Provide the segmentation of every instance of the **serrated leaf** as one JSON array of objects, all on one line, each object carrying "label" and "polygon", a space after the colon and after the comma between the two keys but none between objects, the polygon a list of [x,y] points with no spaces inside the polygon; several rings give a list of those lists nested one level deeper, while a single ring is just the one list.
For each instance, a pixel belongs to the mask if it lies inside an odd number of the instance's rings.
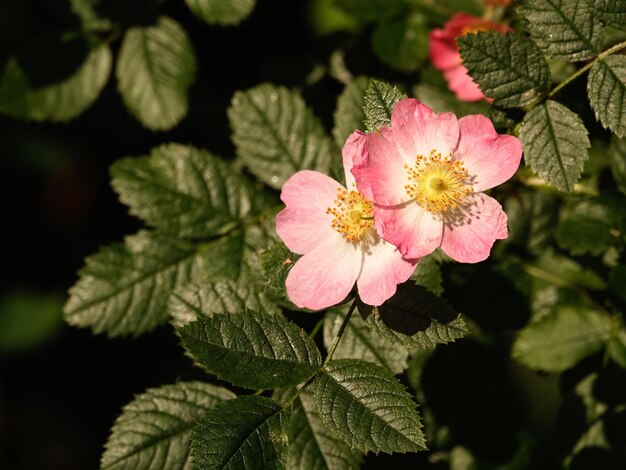
[{"label": "serrated leaf", "polygon": [[189,443],[195,422],[216,405],[221,402],[235,398],[235,394],[224,388],[200,382],[181,382],[174,385],[166,385],[159,388],[149,389],[123,408],[122,414],[115,421],[101,461],[101,470],[121,470],[125,469],[142,470],[166,469],[171,470],[187,470],[191,468],[189,453]]},{"label": "serrated leaf", "polygon": [[209,24],[232,25],[238,24],[250,15],[255,5],[255,0],[185,0],[188,6],[194,14]]},{"label": "serrated leaf", "polygon": [[605,128],[611,129],[618,137],[626,137],[626,57],[619,55],[613,55],[598,61],[593,65],[589,73],[587,89],[589,100],[597,118]]},{"label": "serrated leaf", "polygon": [[321,357],[314,342],[298,327],[281,316],[252,311],[243,311],[236,314],[216,313],[209,318],[203,317],[177,329],[184,347],[191,357],[208,371],[227,381],[239,386],[253,388],[279,388],[298,384],[310,378],[318,369],[321,363]]},{"label": "serrated leaf", "polygon": [[59,40],[46,38],[32,44],[15,57],[8,60],[0,81],[0,113],[16,118],[38,121],[68,121],[78,116],[91,106],[97,99],[109,78],[112,62],[111,51],[107,45],[91,44],[91,40],[85,36],[67,34]]},{"label": "serrated leaf", "polygon": [[614,136],[609,147],[608,152],[610,163],[611,172],[616,182],[618,187],[622,193],[626,193],[626,138],[620,140]]},{"label": "serrated leaf", "polygon": [[518,336],[513,345],[513,357],[523,364],[531,368],[553,372],[561,372],[573,366],[581,359],[602,349],[610,337],[612,324],[611,320],[605,315],[581,306],[576,307],[563,305],[551,314],[544,317],[520,330]]},{"label": "serrated leaf", "polygon": [[371,79],[366,91],[363,107],[365,118],[364,122],[367,132],[373,132],[378,131],[381,127],[390,125],[391,121],[391,116],[394,105],[401,100],[407,98],[407,95],[401,91],[396,87],[382,81]]},{"label": "serrated leaf", "polygon": [[365,115],[363,109],[363,104],[366,91],[371,78],[361,76],[356,78],[347,85],[337,99],[336,109],[334,113],[334,127],[332,132],[337,146],[342,148],[350,134],[358,129],[363,130]]},{"label": "serrated leaf", "polygon": [[289,420],[278,403],[267,398],[256,396],[242,396],[215,407],[199,420],[194,430],[191,445],[192,462],[194,470],[217,469],[239,470],[244,468],[270,470],[281,470],[286,468]]},{"label": "serrated leaf", "polygon": [[171,18],[162,15],[154,26],[129,28],[124,35],[117,63],[116,72],[119,90],[128,109],[144,126],[152,130],[166,130],[175,126],[187,114],[188,104],[187,91],[196,78],[196,60],[192,45],[183,27]]},{"label": "serrated leaf", "polygon": [[586,129],[580,117],[558,102],[550,100],[537,106],[527,113],[522,122],[519,135],[523,146],[525,160],[532,170],[540,176],[547,182],[562,191],[571,192],[582,172],[584,165],[588,158],[588,149],[590,145]]},{"label": "serrated leaf", "polygon": [[602,40],[602,27],[592,13],[587,0],[528,0],[517,10],[527,21],[528,30],[536,42],[551,57],[572,61],[579,61],[589,59],[596,55]]},{"label": "serrated leaf", "polygon": [[596,17],[607,24],[611,25],[622,30],[626,29],[626,3],[622,0],[592,0],[590,3]]},{"label": "serrated leaf", "polygon": [[359,20],[368,22],[373,21],[378,21],[382,19],[392,17],[402,10],[405,6],[404,0],[333,0],[336,6],[342,10],[349,13]]},{"label": "serrated leaf", "polygon": [[238,155],[256,176],[271,187],[280,189],[287,178],[298,170],[309,169],[326,173],[329,169],[333,150],[333,143],[326,134],[320,122],[298,94],[283,87],[278,87],[268,84],[262,84],[252,89],[236,93],[228,110],[228,115],[233,133],[232,137]]},{"label": "serrated leaf", "polygon": [[396,17],[380,23],[375,30],[372,37],[373,50],[381,61],[402,72],[411,72],[417,70],[427,57],[428,51],[428,32],[424,16],[418,13],[413,13],[407,15]]},{"label": "serrated leaf", "polygon": [[[305,389],[293,402],[291,406],[291,427],[289,437],[289,450],[287,464],[287,469],[292,470],[305,469],[330,470],[359,469],[362,456],[356,449],[352,449],[344,442],[335,435],[326,429],[316,409],[313,395]],[[278,393],[281,403],[288,400],[295,394],[295,389],[287,389]]]},{"label": "serrated leaf", "polygon": [[626,217],[624,213],[624,207],[626,202],[623,197],[613,196],[604,196],[577,201],[563,210],[561,220],[556,233],[556,238],[560,247],[569,251],[575,255],[590,254],[599,255],[610,246],[622,246],[624,242],[624,232],[626,232]]},{"label": "serrated leaf", "polygon": [[358,307],[368,326],[377,334],[390,341],[411,348],[431,348],[437,344],[452,342],[467,335],[469,332],[461,315],[457,313],[444,301],[420,286],[408,284],[403,284],[398,286],[396,294],[379,307],[372,307],[359,302]]},{"label": "serrated leaf", "polygon": [[111,337],[131,334],[137,336],[168,320],[167,305],[171,292],[193,282],[206,282],[224,277],[237,278],[245,248],[241,235],[233,234],[211,243],[197,244],[146,231],[142,231],[133,236],[127,237],[124,244],[116,244],[103,248],[96,254],[86,259],[86,265],[79,272],[79,280],[69,291],[70,296],[64,308],[65,318],[68,323],[82,327],[90,326],[94,333],[106,332]]},{"label": "serrated leaf", "polygon": [[531,104],[546,95],[550,85],[550,73],[548,65],[540,51],[533,42],[515,33],[504,34],[494,31],[487,31],[474,34],[468,34],[457,39],[464,66],[468,69],[471,76],[486,96],[494,99],[494,104],[503,107],[521,107]]},{"label": "serrated leaf", "polygon": [[267,250],[261,252],[260,261],[266,281],[264,288],[264,292],[282,305],[288,306],[293,309],[296,308],[288,299],[285,286],[286,279],[289,272],[301,255],[294,254],[281,242],[273,243]]},{"label": "serrated leaf", "polygon": [[419,415],[411,396],[387,369],[368,362],[350,359],[330,361],[314,381],[315,403],[322,420],[328,429],[350,445],[364,452],[410,452],[426,450],[425,442]]},{"label": "serrated leaf", "polygon": [[426,256],[421,258],[414,273],[411,278],[417,284],[427,289],[435,295],[441,295],[443,292],[443,285],[442,287],[443,280],[439,261],[433,256]]},{"label": "serrated leaf", "polygon": [[[371,362],[387,368],[394,374],[402,373],[408,366],[408,349],[401,345],[396,344],[373,333],[361,318],[357,315],[352,315],[334,354],[334,359],[350,358]],[[324,344],[327,350],[330,350],[345,317],[346,312],[339,309],[332,309],[327,312],[324,321]]]},{"label": "serrated leaf", "polygon": [[210,237],[224,231],[251,213],[257,194],[252,188],[251,182],[234,170],[232,166],[207,152],[193,147],[176,144],[168,144],[153,149],[150,156],[138,158],[125,158],[114,163],[111,168],[112,186],[119,195],[122,202],[130,207],[130,212],[164,233],[170,233],[179,237],[188,238]]},{"label": "serrated leaf", "polygon": [[236,281],[222,281],[200,284],[193,284],[173,293],[170,298],[169,309],[175,326],[181,326],[202,317],[210,318],[215,313],[236,313],[247,310],[260,310],[270,314],[280,314],[280,309],[261,292],[255,280],[251,274],[246,273]]}]

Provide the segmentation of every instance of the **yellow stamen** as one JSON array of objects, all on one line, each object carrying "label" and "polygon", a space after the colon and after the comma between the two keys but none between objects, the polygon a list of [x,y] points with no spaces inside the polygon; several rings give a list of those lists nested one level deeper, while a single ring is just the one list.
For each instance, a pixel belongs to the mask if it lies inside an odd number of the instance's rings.
[{"label": "yellow stamen", "polygon": [[364,198],[358,191],[348,191],[338,187],[338,193],[335,202],[335,206],[331,208],[327,208],[326,213],[334,216],[331,227],[338,232],[343,234],[346,239],[352,241],[359,241],[363,236],[373,225],[373,203]]},{"label": "yellow stamen", "polygon": [[431,150],[430,156],[417,155],[415,165],[411,167],[405,165],[408,175],[408,182],[404,187],[407,194],[425,209],[432,213],[442,213],[456,208],[473,189],[468,180],[468,172],[464,167],[463,162],[451,162],[451,155],[444,157],[435,150]]}]

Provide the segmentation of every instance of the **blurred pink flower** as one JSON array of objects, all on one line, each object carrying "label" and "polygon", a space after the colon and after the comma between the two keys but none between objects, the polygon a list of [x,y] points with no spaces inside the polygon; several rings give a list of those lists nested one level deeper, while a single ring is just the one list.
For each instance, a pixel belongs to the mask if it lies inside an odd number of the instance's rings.
[{"label": "blurred pink flower", "polygon": [[379,237],[374,226],[373,215],[373,204],[357,191],[351,172],[353,157],[361,152],[365,135],[356,130],[348,139],[342,150],[347,189],[335,180],[319,172],[304,170],[296,173],[286,181],[282,188],[281,197],[286,206],[276,217],[276,228],[279,236],[291,251],[303,255],[291,269],[286,280],[287,295],[295,305],[315,310],[327,308],[344,300],[356,282],[361,300],[368,305],[380,305],[395,293],[397,284],[406,281],[415,269],[417,260],[406,261],[395,247]]},{"label": "blurred pink flower", "polygon": [[414,99],[406,99],[397,103],[393,109],[390,126],[365,136],[352,172],[356,179],[358,190],[366,197],[374,201],[374,214],[375,224],[381,236],[397,247],[405,258],[412,259],[427,255],[438,247],[456,261],[472,263],[481,261],[487,258],[495,240],[507,238],[506,216],[498,202],[481,192],[507,181],[519,167],[522,151],[521,142],[514,136],[497,134],[490,120],[481,115],[469,115],[458,120],[453,113],[435,114],[431,109]]},{"label": "blurred pink flower", "polygon": [[462,36],[480,31],[494,30],[504,33],[512,30],[508,26],[502,25],[465,13],[457,13],[444,25],[443,29],[432,30],[429,36],[430,59],[433,66],[442,72],[450,90],[454,92],[459,99],[465,101],[477,101],[486,98],[477,85],[469,75],[467,70],[462,64],[462,60],[458,50],[456,39]]}]

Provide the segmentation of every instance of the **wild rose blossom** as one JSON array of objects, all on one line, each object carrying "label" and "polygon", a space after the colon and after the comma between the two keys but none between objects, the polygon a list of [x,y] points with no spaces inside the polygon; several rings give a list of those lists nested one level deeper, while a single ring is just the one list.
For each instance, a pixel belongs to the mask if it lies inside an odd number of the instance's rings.
[{"label": "wild rose blossom", "polygon": [[453,113],[435,114],[431,109],[414,99],[406,99],[397,103],[393,109],[390,126],[365,136],[354,159],[353,173],[359,190],[365,197],[374,201],[374,220],[380,234],[389,242],[397,246],[404,257],[410,259],[423,257],[439,247],[454,260],[471,263],[481,261],[487,258],[495,240],[507,238],[506,216],[499,203],[482,192],[508,180],[518,168],[522,152],[521,142],[513,136],[497,134],[490,120],[481,115],[469,115],[458,120]]},{"label": "wild rose blossom", "polygon": [[415,269],[417,260],[404,260],[396,248],[382,239],[376,232],[373,219],[373,204],[357,191],[351,171],[353,156],[361,151],[364,135],[356,131],[350,136],[342,151],[347,188],[328,176],[318,172],[305,170],[296,173],[286,181],[282,188],[281,197],[286,206],[276,217],[276,228],[279,236],[291,251],[303,255],[290,270],[286,280],[286,288],[289,299],[297,306],[317,310],[337,304],[346,298],[356,282],[361,300],[368,305],[380,305],[395,293],[397,284],[407,281]]},{"label": "wild rose blossom", "polygon": [[457,13],[444,25],[443,29],[435,29],[429,33],[429,48],[430,60],[433,66],[442,72],[450,90],[454,92],[459,99],[465,101],[478,101],[485,98],[479,87],[468,74],[467,68],[463,66],[456,39],[462,36],[480,31],[494,30],[504,33],[512,30],[509,27],[485,20],[475,16],[464,13]]}]

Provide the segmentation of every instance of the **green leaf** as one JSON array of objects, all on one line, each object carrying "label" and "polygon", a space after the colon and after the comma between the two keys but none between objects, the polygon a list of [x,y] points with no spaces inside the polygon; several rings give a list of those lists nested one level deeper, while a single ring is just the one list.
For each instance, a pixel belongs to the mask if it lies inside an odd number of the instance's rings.
[{"label": "green leaf", "polygon": [[[358,315],[353,315],[350,319],[333,357],[337,359],[347,358],[358,359],[374,363],[387,368],[394,374],[402,373],[408,366],[408,349],[376,335]],[[329,351],[337,335],[346,313],[340,309],[332,309],[327,312],[324,321],[324,345]]]},{"label": "green leaf", "polygon": [[623,31],[626,26],[626,3],[622,0],[592,0],[590,3],[596,17],[605,23],[620,29]]},{"label": "green leaf", "polygon": [[358,129],[363,130],[364,126],[365,115],[363,110],[364,96],[371,78],[361,76],[356,78],[346,86],[338,98],[335,112],[334,113],[334,127],[332,132],[337,146],[342,148],[350,134]]},{"label": "green leaf", "polygon": [[321,363],[321,357],[314,342],[300,329],[280,315],[271,315],[253,311],[243,311],[237,314],[215,313],[209,318],[203,317],[194,322],[180,327],[177,331],[187,352],[208,371],[227,381],[239,386],[253,388],[277,388],[291,386],[307,380],[317,371]]},{"label": "green leaf", "polygon": [[401,100],[407,98],[407,95],[401,91],[396,87],[382,81],[371,79],[366,91],[363,107],[365,118],[364,122],[367,132],[373,132],[378,131],[381,127],[390,125],[391,121],[391,116],[394,105]]},{"label": "green leaf", "polygon": [[474,34],[468,34],[457,39],[464,66],[468,69],[471,76],[478,84],[485,95],[494,99],[494,105],[505,107],[521,107],[531,104],[546,95],[550,85],[550,73],[548,65],[541,53],[534,43],[520,35],[513,33],[504,34],[494,31],[487,31]]},{"label": "green leaf", "polygon": [[626,57],[619,55],[613,55],[605,58],[595,63],[589,72],[587,89],[590,102],[597,118],[605,128],[609,128],[619,137],[626,137]]},{"label": "green leaf", "polygon": [[289,272],[300,256],[291,252],[281,241],[273,244],[261,254],[260,261],[266,280],[264,287],[264,291],[273,299],[282,305],[289,306],[289,308],[297,308],[288,301],[285,285],[286,279]]},{"label": "green leaf", "polygon": [[114,163],[111,168],[112,184],[121,201],[130,207],[130,212],[164,233],[170,233],[179,237],[190,238],[210,237],[230,228],[251,213],[257,196],[250,181],[234,170],[232,166],[207,152],[193,147],[176,144],[168,144],[153,149],[150,156],[139,158],[125,158]]},{"label": "green leaf", "polygon": [[322,420],[328,429],[342,439],[350,446],[365,452],[412,452],[426,449],[420,418],[410,394],[405,389],[388,370],[374,364],[357,360],[344,359],[329,362],[314,381],[315,403]]},{"label": "green leaf", "polygon": [[581,359],[602,349],[610,337],[612,321],[607,316],[581,306],[574,306],[562,305],[554,312],[527,326],[520,331],[513,345],[513,357],[523,364],[531,368],[553,372],[561,372],[573,366]]},{"label": "green leaf", "polygon": [[169,305],[169,309],[175,326],[180,326],[203,317],[211,318],[214,313],[236,313],[247,310],[260,310],[272,314],[280,314],[280,309],[262,293],[253,275],[246,273],[236,281],[220,281],[216,282],[190,285],[179,291],[172,293]]},{"label": "green leaf", "polygon": [[91,106],[97,99],[109,78],[112,62],[111,51],[107,45],[93,44],[89,37],[73,34],[66,34],[60,39],[43,38],[9,60],[0,79],[0,112],[15,118],[38,121],[68,121],[78,116]]},{"label": "green leaf", "polygon": [[411,72],[416,71],[426,58],[428,53],[428,32],[424,16],[418,13],[413,13],[407,15],[387,20],[379,24],[372,36],[373,49],[380,60],[395,69],[404,72]]},{"label": "green leaf", "polygon": [[[289,449],[287,465],[287,469],[291,470],[306,469],[333,470],[356,469],[360,468],[362,456],[359,452],[349,446],[326,428],[323,423],[315,406],[314,397],[305,390],[292,402],[291,427],[289,437]],[[295,389],[287,389],[280,393],[281,401],[286,401],[295,394]]]},{"label": "green leaf", "polygon": [[69,0],[72,12],[74,12],[80,19],[82,24],[83,30],[96,31],[109,31],[113,26],[112,22],[108,19],[101,16],[97,8],[102,0]]},{"label": "green leaf", "polygon": [[166,385],[159,388],[149,389],[124,407],[122,413],[116,420],[112,428],[101,463],[101,470],[155,470],[159,469],[184,470],[191,468],[189,452],[189,443],[195,422],[216,405],[224,401],[236,398],[233,393],[223,388],[200,382],[181,382],[174,385]]},{"label": "green leaf", "polygon": [[394,16],[405,8],[405,0],[334,0],[335,5],[344,11],[349,13],[356,18],[362,21],[369,22],[377,21]]},{"label": "green leaf", "polygon": [[517,10],[527,21],[527,29],[537,43],[551,57],[572,61],[578,61],[590,59],[596,55],[602,40],[602,28],[589,7],[587,0],[528,0]]},{"label": "green leaf", "polygon": [[626,332],[623,328],[618,331],[619,332],[611,337],[609,342],[608,349],[610,355],[613,360],[622,367],[626,369]]},{"label": "green leaf", "polygon": [[144,126],[152,130],[167,130],[175,126],[187,113],[188,106],[187,91],[196,78],[196,60],[192,45],[184,29],[175,21],[168,17],[163,16],[158,19],[157,25],[131,28],[126,32],[121,46],[116,69],[119,90],[128,109]]},{"label": "green leaf", "polygon": [[288,419],[279,404],[272,400],[258,396],[242,396],[215,407],[199,420],[194,430],[191,445],[193,469],[221,469],[238,470],[246,468],[264,470],[278,470],[286,468],[288,437]]},{"label": "green leaf", "polygon": [[469,332],[460,314],[456,313],[447,303],[422,287],[416,285],[405,284],[399,285],[396,294],[379,307],[372,307],[359,302],[358,307],[367,324],[375,333],[392,342],[411,348],[430,348],[438,344],[452,342],[467,335]]},{"label": "green leaf", "polygon": [[626,202],[623,197],[607,196],[579,200],[563,209],[561,220],[556,233],[556,238],[560,247],[569,251],[575,255],[590,254],[599,255],[610,246],[624,246],[624,233],[626,233],[626,217],[623,212]]},{"label": "green leaf", "polygon": [[329,168],[333,151],[333,142],[327,136],[320,122],[298,94],[282,87],[278,87],[268,84],[263,84],[249,90],[236,93],[228,110],[228,115],[233,133],[232,137],[238,155],[256,176],[271,187],[280,189],[287,178],[298,170],[309,169],[326,173]]},{"label": "green leaf", "polygon": [[415,282],[416,284],[424,287],[434,294],[440,296],[443,292],[443,288],[442,284],[443,280],[439,261],[433,256],[426,256],[421,258],[414,273],[411,277]]},{"label": "green leaf", "polygon": [[581,287],[593,290],[602,290],[606,288],[606,284],[600,276],[590,269],[586,269],[571,258],[553,253],[551,250],[545,250],[535,262],[526,264],[525,269],[528,273],[536,277],[556,286],[566,288],[574,288]]},{"label": "green leaf", "polygon": [[65,318],[68,323],[82,327],[90,326],[95,334],[105,332],[111,337],[131,334],[137,336],[168,320],[167,305],[171,292],[194,282],[207,282],[224,277],[236,278],[239,274],[239,265],[245,249],[241,235],[234,234],[211,243],[197,244],[178,240],[152,232],[143,231],[133,236],[127,237],[124,244],[116,244],[103,248],[96,254],[86,259],[86,266],[79,271],[80,280],[69,290],[70,297],[64,308]]},{"label": "green leaf", "polygon": [[232,25],[238,24],[250,15],[255,5],[255,0],[185,0],[188,6],[194,14],[209,24]]},{"label": "green leaf", "polygon": [[471,114],[482,114],[487,115],[489,112],[489,106],[485,101],[475,102],[467,102],[461,101],[450,91],[428,83],[420,83],[413,88],[413,93],[417,99],[428,106],[437,113],[448,112],[452,111],[459,117],[465,116]]},{"label": "green leaf", "polygon": [[622,193],[626,193],[626,138],[620,140],[614,136],[608,149],[608,153],[610,161],[610,166],[613,177],[616,182],[618,187]]},{"label": "green leaf", "polygon": [[588,149],[590,145],[586,129],[580,117],[561,104],[554,101],[550,100],[537,106],[527,113],[522,122],[519,134],[523,147],[525,160],[532,170],[553,186],[562,191],[571,192],[580,176],[588,156]]}]

